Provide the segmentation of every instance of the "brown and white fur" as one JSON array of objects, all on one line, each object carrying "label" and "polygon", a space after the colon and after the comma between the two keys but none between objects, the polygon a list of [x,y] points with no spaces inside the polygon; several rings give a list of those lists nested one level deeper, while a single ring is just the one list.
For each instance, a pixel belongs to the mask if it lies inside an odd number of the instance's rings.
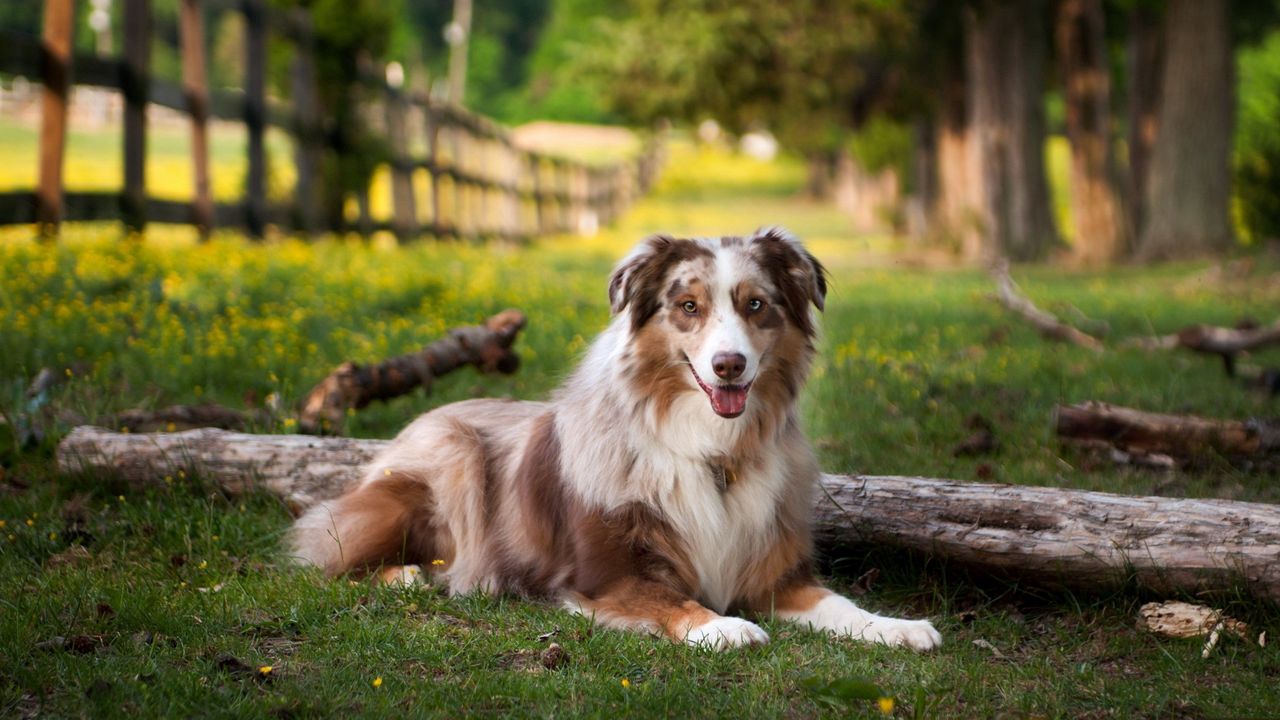
[{"label": "brown and white fur", "polygon": [[413,579],[420,565],[448,584],[451,593],[516,592],[555,599],[609,627],[659,633],[673,640],[720,649],[769,641],[762,627],[727,612],[777,617],[859,639],[926,650],[939,646],[942,638],[928,622],[894,619],[869,613],[817,583],[812,572],[810,521],[820,469],[797,423],[795,403],[814,353],[815,314],[826,298],[825,270],[792,235],[769,228],[749,237],[679,240],[659,235],[646,240],[620,262],[609,282],[613,318],[567,382],[548,402],[474,400],[441,407],[414,420],[369,467],[363,480],[344,496],[310,509],[294,526],[292,541],[295,556],[332,574],[373,571],[390,580]]}]

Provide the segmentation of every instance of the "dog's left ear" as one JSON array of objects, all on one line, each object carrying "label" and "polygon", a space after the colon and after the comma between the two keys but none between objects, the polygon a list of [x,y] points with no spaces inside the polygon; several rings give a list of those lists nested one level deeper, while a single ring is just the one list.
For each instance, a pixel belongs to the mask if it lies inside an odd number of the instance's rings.
[{"label": "dog's left ear", "polygon": [[[827,291],[826,269],[802,244],[794,235],[779,226],[759,229],[751,240],[760,251],[763,265],[774,275],[774,280],[790,301],[799,300],[799,303],[789,302],[797,312],[803,309],[798,306],[810,302],[819,310],[824,310]],[[808,323],[798,322],[801,327],[806,327]]]}]

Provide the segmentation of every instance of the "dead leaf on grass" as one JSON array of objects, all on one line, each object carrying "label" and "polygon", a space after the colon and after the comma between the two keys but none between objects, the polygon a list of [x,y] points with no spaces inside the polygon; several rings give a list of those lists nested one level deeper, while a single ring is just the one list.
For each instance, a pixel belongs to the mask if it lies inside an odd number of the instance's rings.
[{"label": "dead leaf on grass", "polygon": [[541,653],[541,662],[544,668],[551,670],[556,670],[562,667],[568,663],[568,655],[558,643],[552,643]]},{"label": "dead leaf on grass", "polygon": [[993,657],[999,660],[1004,660],[1008,658],[994,645],[985,639],[980,638],[972,641],[975,646],[991,651]]},{"label": "dead leaf on grass", "polygon": [[50,556],[46,561],[46,567],[50,569],[58,567],[76,564],[89,559],[91,555],[87,549],[81,545],[74,545],[61,552]]},{"label": "dead leaf on grass", "polygon": [[870,592],[874,583],[878,580],[881,572],[878,568],[873,567],[864,572],[854,583],[850,590],[851,594],[858,597],[864,596]]}]

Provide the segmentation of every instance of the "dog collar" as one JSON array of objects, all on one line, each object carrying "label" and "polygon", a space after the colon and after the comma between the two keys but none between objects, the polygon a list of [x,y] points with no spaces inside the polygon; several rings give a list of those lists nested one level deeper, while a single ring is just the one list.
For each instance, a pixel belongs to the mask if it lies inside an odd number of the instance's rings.
[{"label": "dog collar", "polygon": [[718,490],[723,494],[736,480],[736,473],[729,466],[713,462],[709,464],[712,476],[716,484]]}]

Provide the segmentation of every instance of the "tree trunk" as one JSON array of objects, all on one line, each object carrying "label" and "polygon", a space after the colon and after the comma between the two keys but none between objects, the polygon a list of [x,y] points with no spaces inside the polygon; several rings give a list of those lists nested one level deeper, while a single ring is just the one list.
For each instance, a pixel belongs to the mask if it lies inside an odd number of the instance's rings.
[{"label": "tree trunk", "polygon": [[1229,28],[1230,7],[1227,0],[1170,0],[1164,26],[1165,48],[1157,134],[1146,187],[1146,220],[1137,249],[1139,260],[1154,261],[1221,253],[1231,247],[1234,239],[1229,217],[1230,185],[1230,154],[1233,123],[1233,64]]},{"label": "tree trunk", "polygon": [[1104,21],[1101,0],[1063,0],[1059,7],[1055,35],[1064,92],[1066,129],[1071,148],[1071,199],[1076,231],[1073,253],[1076,262],[1087,265],[1106,265],[1119,258],[1126,250],[1128,224],[1125,219],[1115,180],[1115,167],[1111,148],[1110,71],[1105,44]]},{"label": "tree trunk", "polygon": [[977,141],[970,125],[967,104],[966,82],[962,69],[957,67],[946,74],[933,147],[936,159],[936,191],[930,210],[930,234],[957,249],[964,258],[979,258],[982,253],[983,241],[980,210],[982,194],[977,151],[973,146]]},{"label": "tree trunk", "polygon": [[832,200],[835,177],[836,161],[835,153],[827,151],[809,153],[807,160],[807,176],[805,190],[805,196],[814,200],[823,201]]},{"label": "tree trunk", "polygon": [[848,216],[854,233],[893,233],[899,229],[894,219],[900,215],[901,200],[900,181],[894,168],[885,168],[874,174],[867,172],[858,162],[846,147],[836,152],[833,194],[836,207]]},{"label": "tree trunk", "polygon": [[[1062,489],[983,484],[920,478],[824,475],[815,514],[816,537],[827,547],[868,542],[901,546],[981,567],[1037,579],[1052,584],[1092,590],[1132,581],[1161,592],[1231,591],[1241,586],[1260,597],[1280,600],[1280,507],[1224,500],[1195,500],[1124,496]],[[387,445],[386,441],[244,434],[208,429],[161,435],[124,434],[80,426],[63,439],[56,454],[62,472],[111,471],[132,482],[153,483],[183,467],[235,493],[259,487],[279,495],[296,512],[340,493],[359,476],[359,468]]]},{"label": "tree trunk", "polygon": [[966,9],[965,23],[970,123],[978,141],[971,146],[982,177],[981,219],[985,229],[983,246],[974,260],[987,260],[1003,255],[1015,260],[1041,259],[1059,241],[1051,213],[1044,164],[1044,144],[1045,140],[1042,81],[1044,4],[1037,0],[986,0]]},{"label": "tree trunk", "polygon": [[1152,150],[1156,139],[1163,59],[1163,37],[1160,20],[1154,8],[1148,3],[1136,3],[1129,14],[1127,63],[1128,71],[1128,124],[1127,133],[1128,167],[1126,175],[1126,197],[1130,223],[1129,238],[1139,238],[1145,225],[1146,187]]}]

